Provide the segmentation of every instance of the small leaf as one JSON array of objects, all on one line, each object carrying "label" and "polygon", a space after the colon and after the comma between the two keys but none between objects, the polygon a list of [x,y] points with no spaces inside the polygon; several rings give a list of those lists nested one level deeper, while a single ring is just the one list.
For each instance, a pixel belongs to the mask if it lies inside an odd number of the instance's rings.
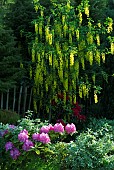
[{"label": "small leaf", "polygon": [[37,155],[40,155],[40,151],[38,150],[35,151]]}]

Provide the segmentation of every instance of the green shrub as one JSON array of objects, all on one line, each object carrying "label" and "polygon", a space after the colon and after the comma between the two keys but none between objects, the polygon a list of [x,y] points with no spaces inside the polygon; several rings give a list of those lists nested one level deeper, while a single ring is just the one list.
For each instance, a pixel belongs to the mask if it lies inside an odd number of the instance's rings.
[{"label": "green shrub", "polygon": [[6,123],[12,124],[16,124],[16,123],[20,118],[20,116],[15,112],[9,111],[11,110],[0,110],[0,122],[4,123],[2,124],[8,124]]},{"label": "green shrub", "polygon": [[99,120],[93,119],[91,119],[91,123],[87,126],[89,127],[87,131],[82,133],[76,138],[75,142],[71,142],[69,143],[67,148],[68,150],[68,154],[66,158],[65,157],[65,162],[67,169],[76,170],[92,170],[90,169],[99,170],[113,170],[114,168],[114,125],[114,121],[103,119]]}]

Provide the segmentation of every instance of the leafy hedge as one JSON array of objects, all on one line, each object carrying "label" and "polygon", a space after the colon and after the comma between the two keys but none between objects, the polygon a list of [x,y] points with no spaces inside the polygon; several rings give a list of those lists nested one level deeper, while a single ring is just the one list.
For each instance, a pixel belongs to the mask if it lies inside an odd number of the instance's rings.
[{"label": "leafy hedge", "polygon": [[10,124],[16,124],[16,123],[20,118],[19,114],[18,114],[15,112],[13,112],[9,110],[4,110],[0,109],[0,122],[1,122],[5,124],[9,123]]}]

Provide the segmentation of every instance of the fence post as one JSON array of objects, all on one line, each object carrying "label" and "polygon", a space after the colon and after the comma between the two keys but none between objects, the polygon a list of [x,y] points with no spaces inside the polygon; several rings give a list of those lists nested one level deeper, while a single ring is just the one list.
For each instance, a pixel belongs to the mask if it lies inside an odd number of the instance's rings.
[{"label": "fence post", "polygon": [[21,100],[23,85],[22,87],[21,85],[19,94],[18,107],[18,114],[20,114],[20,108]]},{"label": "fence post", "polygon": [[15,111],[15,107],[16,95],[16,86],[14,87],[13,100],[13,113]]},{"label": "fence post", "polygon": [[9,97],[9,90],[8,88],[7,92],[6,105],[6,110],[8,110]]},{"label": "fence post", "polygon": [[29,101],[28,110],[30,110],[31,103],[32,93],[32,87],[31,89]]},{"label": "fence post", "polygon": [[3,109],[3,91],[1,94],[1,109]]},{"label": "fence post", "polygon": [[29,87],[25,87],[24,94],[24,99],[23,110],[23,114],[25,114],[26,105],[27,93],[27,88]]}]

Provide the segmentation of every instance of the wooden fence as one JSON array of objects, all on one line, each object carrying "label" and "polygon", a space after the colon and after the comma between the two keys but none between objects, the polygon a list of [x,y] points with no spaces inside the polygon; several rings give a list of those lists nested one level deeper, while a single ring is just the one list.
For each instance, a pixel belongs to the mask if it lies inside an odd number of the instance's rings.
[{"label": "wooden fence", "polygon": [[33,109],[32,106],[32,88],[27,86],[28,87],[22,86],[18,87],[15,87],[9,90],[6,91],[8,92],[1,92],[0,105],[0,109],[12,110],[13,111],[17,112],[18,114],[22,114],[26,112],[27,110],[31,110]]}]

